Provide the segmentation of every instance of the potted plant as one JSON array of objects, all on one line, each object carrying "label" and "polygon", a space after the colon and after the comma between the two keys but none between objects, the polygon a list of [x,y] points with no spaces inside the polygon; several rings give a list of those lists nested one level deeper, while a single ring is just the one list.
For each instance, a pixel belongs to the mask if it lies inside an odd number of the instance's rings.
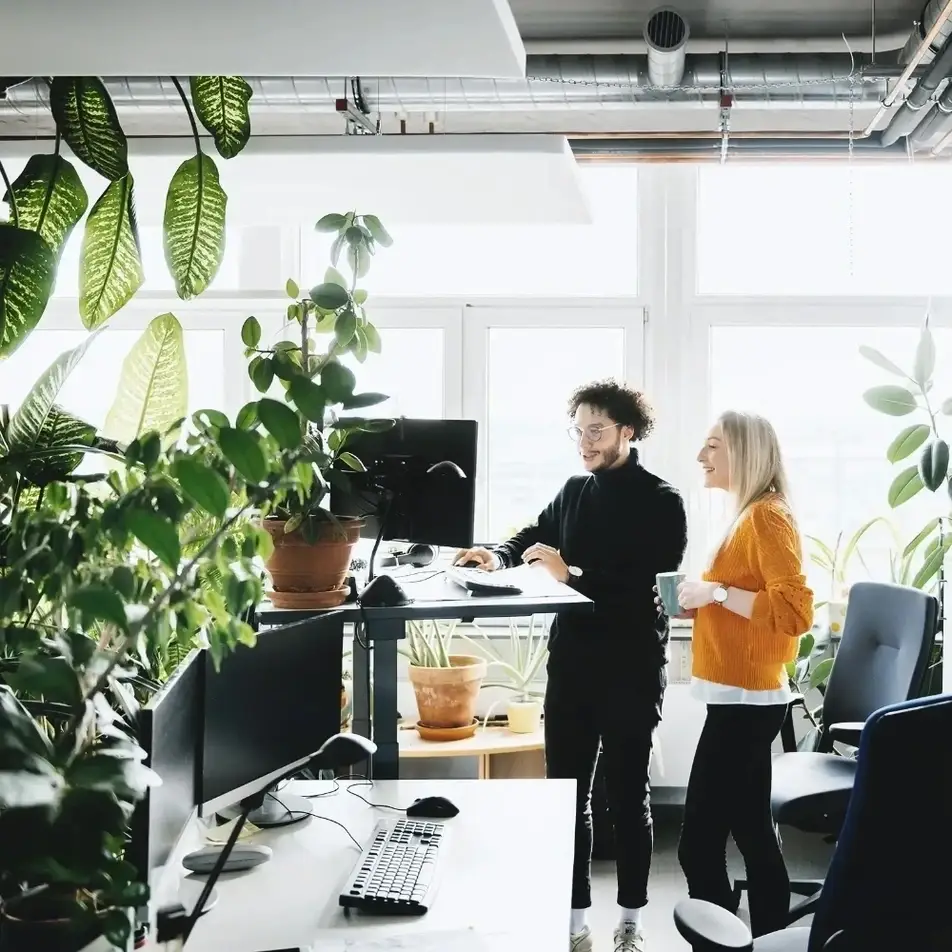
[{"label": "potted plant", "polygon": [[[509,730],[516,733],[533,733],[539,729],[542,713],[544,692],[534,687],[539,674],[543,669],[548,653],[548,631],[541,616],[532,616],[526,629],[522,630],[514,619],[509,619],[509,637],[505,650],[501,650],[483,630],[478,641],[464,635],[466,642],[487,659],[490,668],[496,669],[503,676],[499,681],[485,681],[482,687],[494,687],[513,692],[514,696],[506,701],[507,725]],[[487,723],[493,710],[492,706],[485,719]]]},{"label": "potted plant", "polygon": [[436,621],[408,622],[407,641],[399,648],[409,661],[408,675],[414,689],[419,715],[418,729],[422,736],[432,739],[452,740],[475,732],[476,722],[475,713],[478,694],[487,671],[487,663],[483,658],[471,655],[451,654],[450,647],[458,622],[442,623]]},{"label": "potted plant", "polygon": [[[800,637],[797,660],[786,664],[786,672],[791,691],[795,697],[802,698],[802,715],[807,725],[796,742],[799,750],[815,750],[820,737],[820,724],[822,720],[823,708],[822,700],[835,660],[828,654],[831,650],[829,645],[817,647],[815,636],[809,632]],[[816,692],[820,697],[820,703],[810,707],[810,692]]]},{"label": "potted plant", "polygon": [[[389,247],[392,239],[375,216],[352,213],[326,215],[316,224],[319,231],[336,233],[324,281],[303,295],[293,279],[287,282],[289,324],[298,326],[297,340],[281,340],[272,347],[260,348],[261,328],[255,317],[249,317],[242,328],[250,378],[259,391],[267,394],[276,378],[285,391],[286,402],[296,411],[299,429],[309,449],[301,492],[288,496],[272,510],[263,523],[274,544],[266,565],[273,583],[272,602],[278,608],[327,608],[341,604],[347,596],[346,578],[363,522],[360,518],[334,516],[327,507],[330,484],[347,485],[341,467],[363,472],[363,464],[347,448],[348,437],[356,431],[381,431],[394,423],[341,415],[371,407],[388,399],[381,393],[355,393],[356,376],[339,358],[350,353],[359,363],[380,350],[380,335],[365,313],[366,292],[358,287],[378,246]],[[252,429],[265,421],[246,408],[239,416],[239,425]],[[346,254],[351,280],[347,281],[336,268],[341,256]],[[312,335],[329,335],[329,344],[321,350]]]}]

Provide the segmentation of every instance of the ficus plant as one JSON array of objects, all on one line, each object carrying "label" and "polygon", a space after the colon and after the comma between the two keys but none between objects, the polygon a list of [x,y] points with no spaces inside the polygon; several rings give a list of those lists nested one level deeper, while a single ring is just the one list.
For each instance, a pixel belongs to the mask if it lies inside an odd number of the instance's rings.
[{"label": "ficus plant", "polygon": [[[933,393],[936,358],[934,338],[927,318],[920,333],[911,370],[907,372],[877,349],[864,345],[859,350],[865,358],[901,381],[872,387],[862,395],[866,403],[879,412],[897,418],[918,415],[919,419],[900,430],[885,451],[890,464],[904,464],[892,480],[888,490],[888,503],[893,508],[897,508],[916,496],[924,489],[932,493],[951,494],[949,445],[940,432],[939,424],[942,417],[952,415],[952,396],[938,402]],[[915,575],[912,585],[923,589],[939,574],[952,541],[952,536],[944,530],[950,503],[947,498],[939,507],[939,515],[927,522],[903,551],[903,558],[910,556],[922,546],[922,566]],[[917,463],[907,462],[917,456]]]},{"label": "ficus plant", "polygon": [[[294,339],[284,339],[267,348],[261,345],[262,329],[256,317],[247,318],[241,332],[249,360],[248,373],[257,391],[268,393],[276,379],[284,390],[285,401],[293,410],[294,426],[288,425],[287,440],[303,439],[310,451],[299,493],[289,494],[272,512],[273,517],[286,520],[285,532],[300,530],[309,541],[314,540],[322,524],[336,521],[326,505],[331,483],[347,481],[341,467],[363,472],[363,464],[347,447],[348,438],[355,432],[379,432],[393,427],[393,420],[367,419],[354,413],[387,401],[387,395],[374,392],[356,392],[356,375],[340,359],[349,353],[360,363],[381,349],[380,334],[366,313],[367,292],[358,285],[366,275],[378,247],[389,247],[393,241],[377,216],[352,213],[324,215],[316,224],[317,231],[333,234],[330,265],[322,282],[303,294],[297,282],[289,278],[285,289],[292,302],[287,307],[287,327],[295,329]],[[241,409],[237,425],[251,429],[275,421],[263,418],[260,400]],[[345,259],[348,278],[337,268]]]},{"label": "ficus plant", "polygon": [[[309,454],[302,435],[292,438],[297,416],[281,402],[262,398],[256,406],[262,426],[258,431],[237,428],[218,410],[199,411],[190,432],[172,441],[169,434],[149,431],[123,449],[99,449],[124,463],[100,477],[46,481],[28,506],[18,504],[4,524],[0,563],[0,843],[0,898],[17,917],[31,921],[67,918],[76,929],[95,928],[123,948],[129,934],[129,909],[143,904],[146,889],[122,857],[132,810],[155,779],[141,763],[144,756],[133,735],[135,687],[151,646],[168,642],[181,627],[195,632],[218,664],[238,643],[253,643],[254,633],[244,618],[263,596],[258,561],[268,540],[262,529],[249,533],[239,545],[229,531],[255,511],[265,513],[299,488],[300,463]],[[196,513],[213,518],[216,527],[192,553],[184,552],[177,526]],[[214,571],[221,583],[212,590],[203,586],[203,578]]]},{"label": "ficus plant", "polygon": [[[0,177],[8,210],[8,219],[0,224],[0,358],[11,355],[39,323],[51,297],[63,248],[84,218],[79,271],[79,310],[83,325],[90,330],[100,327],[132,299],[144,280],[128,141],[105,83],[98,77],[57,77],[37,81],[48,90],[49,106],[56,130],[52,151],[32,155],[12,183],[1,161]],[[249,103],[253,90],[242,77],[191,77],[188,81],[190,98],[178,78],[172,77],[193,131],[194,154],[179,165],[168,187],[163,224],[165,257],[178,294],[184,300],[202,293],[213,281],[224,257],[227,196],[220,184],[216,160],[203,149],[198,123],[211,135],[220,156],[228,160],[242,151],[251,134]],[[92,205],[79,173],[64,148],[107,183]],[[11,86],[31,79],[0,79],[0,95]]]}]

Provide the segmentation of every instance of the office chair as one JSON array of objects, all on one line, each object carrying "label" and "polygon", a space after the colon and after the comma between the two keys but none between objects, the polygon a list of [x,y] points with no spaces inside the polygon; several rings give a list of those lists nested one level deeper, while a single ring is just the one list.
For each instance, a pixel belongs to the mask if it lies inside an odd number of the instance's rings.
[{"label": "office chair", "polygon": [[[782,735],[785,752],[773,758],[772,809],[775,822],[806,832],[835,837],[842,825],[857,769],[857,760],[833,753],[834,741],[857,747],[863,724],[876,710],[920,695],[938,625],[938,599],[917,589],[887,583],[863,582],[851,586],[843,634],[824,697],[821,732],[817,752],[797,752],[793,734],[792,709],[804,699],[799,696],[792,701]],[[790,883],[794,894],[809,897],[791,909],[791,923],[811,911],[823,882],[798,880]],[[746,880],[735,880],[736,899],[746,887]]]},{"label": "office chair", "polygon": [[952,756],[952,693],[895,704],[873,713],[862,730],[855,783],[831,865],[810,926],[788,928],[754,940],[742,921],[719,906],[697,899],[682,900],[674,911],[675,926],[695,952],[947,952],[952,948],[952,919],[946,914],[952,885]]}]

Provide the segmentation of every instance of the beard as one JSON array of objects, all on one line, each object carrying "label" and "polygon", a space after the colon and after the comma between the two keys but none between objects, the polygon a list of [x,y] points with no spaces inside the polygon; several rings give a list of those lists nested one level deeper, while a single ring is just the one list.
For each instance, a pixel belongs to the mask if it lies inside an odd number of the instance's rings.
[{"label": "beard", "polygon": [[621,457],[622,453],[622,438],[619,437],[614,444],[601,450],[601,457],[594,471],[602,471],[610,469],[616,465]]}]

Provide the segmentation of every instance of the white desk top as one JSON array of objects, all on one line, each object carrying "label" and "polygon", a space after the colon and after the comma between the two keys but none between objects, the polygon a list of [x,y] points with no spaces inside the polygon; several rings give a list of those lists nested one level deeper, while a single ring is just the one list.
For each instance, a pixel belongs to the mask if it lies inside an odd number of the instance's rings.
[{"label": "white desk top", "polygon": [[[297,824],[261,832],[252,840],[272,847],[273,858],[253,870],[223,875],[218,883],[219,903],[197,923],[185,952],[255,952],[314,946],[314,952],[360,952],[402,948],[451,952],[514,952],[565,946],[568,927],[573,840],[574,791],[572,781],[534,780],[396,780],[355,787],[358,792],[372,802],[404,807],[420,796],[445,795],[460,808],[460,814],[449,821],[434,906],[424,917],[345,916],[338,905],[338,893],[360,854],[345,832],[333,824],[314,817]],[[397,818],[403,814],[372,808],[342,787],[339,794],[311,800],[314,813],[343,823],[358,841],[364,843],[378,820]],[[294,793],[307,795],[333,789],[330,782],[300,782],[290,786]]]}]

